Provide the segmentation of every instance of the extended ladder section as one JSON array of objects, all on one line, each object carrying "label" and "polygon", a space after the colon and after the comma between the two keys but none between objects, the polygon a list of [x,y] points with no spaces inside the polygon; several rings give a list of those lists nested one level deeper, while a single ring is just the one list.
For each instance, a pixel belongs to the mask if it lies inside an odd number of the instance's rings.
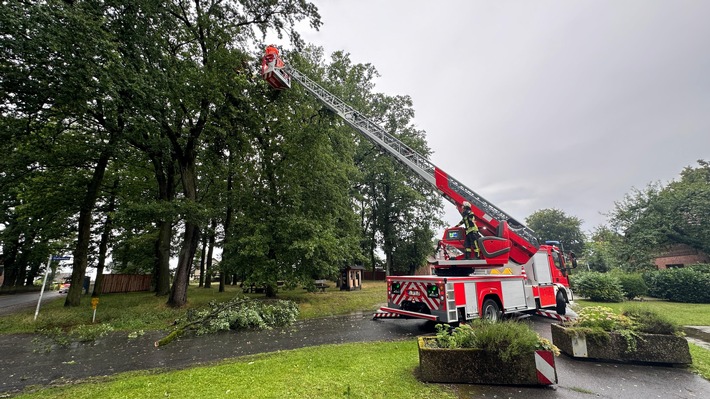
[{"label": "extended ladder section", "polygon": [[350,126],[359,132],[366,138],[433,186],[448,200],[460,210],[463,202],[468,200],[472,205],[472,210],[479,221],[486,229],[481,231],[485,235],[490,235],[496,233],[499,222],[507,221],[511,229],[511,240],[512,244],[510,258],[517,263],[524,264],[537,252],[538,243],[533,231],[525,226],[455,179],[450,176],[430,162],[427,158],[411,148],[387,132],[377,124],[356,110],[296,69],[287,64],[281,70],[286,74],[286,79],[292,78],[300,83],[309,93],[313,95],[332,111],[338,115]]}]

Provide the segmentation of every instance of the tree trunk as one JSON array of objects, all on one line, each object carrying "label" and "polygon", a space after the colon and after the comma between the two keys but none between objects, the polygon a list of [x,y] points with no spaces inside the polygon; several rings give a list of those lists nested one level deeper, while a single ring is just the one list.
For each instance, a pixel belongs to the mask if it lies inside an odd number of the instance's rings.
[{"label": "tree trunk", "polygon": [[2,259],[4,266],[4,278],[2,286],[7,289],[10,287],[14,287],[17,276],[17,260],[19,241],[19,237],[14,237],[11,241],[2,243],[6,246]]},{"label": "tree trunk", "polygon": [[92,212],[112,153],[115,135],[112,135],[107,147],[102,152],[93,174],[80,208],[78,228],[78,236],[76,245],[73,256],[73,267],[71,279],[71,283],[64,306],[67,307],[74,307],[80,305],[81,292],[83,288],[83,283],[88,261],[88,253],[91,235]]},{"label": "tree trunk", "polygon": [[208,245],[206,265],[205,271],[206,277],[205,284],[205,288],[211,288],[211,278],[212,270],[213,254],[215,242],[215,232],[217,225],[217,219],[212,219],[209,232]]},{"label": "tree trunk", "polygon": [[[154,290],[155,289],[156,296],[162,296],[170,294],[170,254],[172,235],[172,220],[158,220],[158,237],[155,244]],[[173,161],[169,161],[166,167],[160,154],[150,156],[152,161],[158,186],[158,199],[162,206],[168,206],[173,199],[175,192],[175,171]]]},{"label": "tree trunk", "polygon": [[157,296],[162,296],[170,294],[170,271],[169,267],[170,255],[170,247],[172,236],[172,223],[169,221],[160,221],[158,225],[159,229],[158,239],[156,242],[156,267],[155,292]]},{"label": "tree trunk", "polygon": [[170,295],[168,300],[167,305],[175,308],[184,306],[187,302],[187,290],[189,283],[189,274],[199,241],[199,225],[188,221],[185,226],[185,230],[182,248],[180,253],[174,281],[172,287]]},{"label": "tree trunk", "polygon": [[119,181],[119,179],[115,178],[106,212],[106,219],[99,246],[99,252],[96,278],[92,294],[95,297],[100,295],[103,279],[103,274],[110,235],[112,228],[112,216],[115,209],[116,198]]},{"label": "tree trunk", "polygon": [[205,286],[205,260],[206,256],[207,238],[207,234],[202,235],[202,247],[200,259],[200,267],[199,265],[200,275],[199,280],[198,287],[202,287]]},{"label": "tree trunk", "polygon": [[[232,173],[233,155],[234,151],[230,151],[228,159],[228,170],[229,170],[227,178],[227,206],[224,224],[224,239],[222,244],[223,254],[230,239],[233,210],[233,171]],[[225,292],[226,277],[227,271],[225,270],[224,257],[220,263],[220,281],[219,292]]]},{"label": "tree trunk", "polygon": [[[167,302],[168,306],[177,308],[185,305],[187,301],[187,291],[189,283],[189,275],[198,244],[199,244],[200,226],[195,220],[195,215],[189,215],[185,223],[185,228],[184,237],[180,253],[170,296]],[[194,160],[194,156],[190,156],[180,162],[180,172],[185,198],[188,202],[196,203],[197,195],[197,181]]]},{"label": "tree trunk", "polygon": [[219,276],[219,288],[218,292],[224,292],[225,290],[226,278],[225,273],[224,271],[220,271]]}]

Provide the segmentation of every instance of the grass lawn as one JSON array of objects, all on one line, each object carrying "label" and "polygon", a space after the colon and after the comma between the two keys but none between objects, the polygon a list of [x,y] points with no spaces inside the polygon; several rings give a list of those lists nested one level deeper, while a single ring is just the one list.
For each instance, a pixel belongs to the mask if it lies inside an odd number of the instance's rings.
[{"label": "grass lawn", "polygon": [[33,393],[17,396],[17,398],[144,398],[148,397],[213,398],[341,398],[359,399],[370,398],[404,399],[433,398],[443,399],[456,398],[455,392],[443,385],[422,383],[415,378],[414,371],[419,362],[416,340],[395,342],[379,342],[364,344],[327,345],[282,352],[244,357],[210,366],[162,373],[150,372],[134,372],[65,387],[39,390]]},{"label": "grass lawn", "polygon": [[630,305],[647,306],[668,319],[680,325],[710,326],[710,304],[680,303],[652,299],[644,301],[634,301],[618,303],[595,302],[584,300],[576,300],[575,303],[582,307],[591,306],[603,306],[611,308],[618,312],[624,307]]},{"label": "grass lawn", "polygon": [[705,378],[705,379],[710,380],[710,351],[693,344],[690,344],[690,351],[693,362],[691,368],[697,373]]},{"label": "grass lawn", "polygon": [[[173,309],[165,305],[167,298],[157,296],[148,292],[111,294],[102,295],[97,309],[96,322],[110,325],[114,330],[123,331],[158,330],[169,326],[189,309],[204,307],[211,301],[226,301],[238,295],[263,299],[264,294],[243,294],[241,288],[236,286],[226,286],[224,293],[218,293],[218,286],[214,285],[209,289],[190,286],[188,293],[188,305],[180,309]],[[300,319],[345,314],[359,311],[374,312],[382,304],[386,302],[386,283],[365,281],[361,291],[341,291],[335,288],[334,282],[324,293],[310,293],[300,287],[292,290],[283,290],[278,293],[278,298],[292,300],[299,305]],[[91,302],[89,296],[83,296],[79,307],[64,307],[64,297],[42,305],[37,321],[34,321],[34,308],[5,316],[0,319],[0,334],[15,333],[32,333],[42,329],[51,329],[58,328],[66,330],[76,326],[91,324],[92,315]]]}]

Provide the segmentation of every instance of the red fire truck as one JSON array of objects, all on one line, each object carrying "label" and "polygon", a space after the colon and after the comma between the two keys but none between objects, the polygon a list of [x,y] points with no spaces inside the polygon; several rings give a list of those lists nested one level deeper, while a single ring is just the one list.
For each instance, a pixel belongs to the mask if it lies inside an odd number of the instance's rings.
[{"label": "red fire truck", "polygon": [[499,319],[504,313],[533,312],[553,308],[558,315],[564,315],[568,303],[574,299],[567,278],[570,268],[577,265],[573,254],[567,259],[557,243],[550,242],[540,245],[533,231],[498,208],[484,198],[449,175],[365,116],[282,60],[275,46],[268,46],[262,61],[261,75],[276,90],[289,89],[293,79],[363,136],[420,178],[433,186],[461,212],[465,203],[470,206],[481,234],[477,241],[481,253],[479,259],[463,259],[465,230],[458,227],[446,229],[434,256],[430,259],[431,275],[421,276],[387,276],[388,305],[381,308],[382,314],[424,319],[445,323],[454,323],[475,318]]}]

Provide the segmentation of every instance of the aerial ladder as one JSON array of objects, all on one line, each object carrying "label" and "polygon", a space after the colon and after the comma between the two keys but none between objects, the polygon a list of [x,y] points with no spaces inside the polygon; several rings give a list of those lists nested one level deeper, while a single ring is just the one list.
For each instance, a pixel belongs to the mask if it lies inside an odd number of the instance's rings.
[{"label": "aerial ladder", "polygon": [[386,131],[377,124],[289,64],[284,63],[275,47],[269,46],[262,61],[262,75],[273,88],[280,90],[290,88],[292,79],[296,81],[307,91],[359,133],[386,153],[390,155],[419,177],[437,189],[439,193],[461,211],[464,201],[470,202],[479,230],[483,236],[495,236],[502,228],[501,223],[506,222],[509,227],[510,253],[510,260],[523,265],[538,251],[539,243],[533,231],[494,205],[477,193],[436,166],[425,157]]},{"label": "aerial ladder", "polygon": [[276,90],[290,89],[292,80],[300,83],[302,87],[364,137],[432,186],[461,212],[465,202],[469,203],[482,236],[477,241],[481,254],[481,259],[461,259],[465,230],[459,227],[448,227],[438,245],[435,257],[428,260],[434,274],[429,276],[387,276],[388,305],[380,308],[378,315],[416,318],[448,323],[483,317],[495,320],[507,313],[536,313],[550,317],[554,308],[557,317],[565,317],[567,304],[573,300],[573,294],[569,288],[568,273],[577,264],[573,253],[570,257],[572,267],[568,266],[564,255],[558,246],[550,242],[540,245],[533,231],[433,164],[427,158],[408,146],[295,68],[283,62],[275,46],[269,46],[262,60],[262,76]]}]

